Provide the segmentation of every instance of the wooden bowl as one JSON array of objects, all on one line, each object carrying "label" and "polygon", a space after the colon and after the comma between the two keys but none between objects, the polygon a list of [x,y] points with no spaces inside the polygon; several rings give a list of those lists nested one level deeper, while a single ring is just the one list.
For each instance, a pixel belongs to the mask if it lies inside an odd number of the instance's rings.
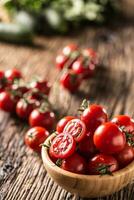
[{"label": "wooden bowl", "polygon": [[[113,193],[118,191],[124,187],[134,179],[134,161],[131,163],[126,167],[116,172],[111,176],[112,175],[105,175],[101,176],[97,175],[81,175],[69,172],[62,169],[54,164],[51,160],[48,153],[48,149],[46,147],[42,147],[42,157],[44,165],[48,173],[52,179],[69,192],[76,194],[82,197],[99,197],[109,195]],[[50,140],[56,135],[52,134],[53,135],[49,136],[45,143],[47,145],[48,145]]]}]

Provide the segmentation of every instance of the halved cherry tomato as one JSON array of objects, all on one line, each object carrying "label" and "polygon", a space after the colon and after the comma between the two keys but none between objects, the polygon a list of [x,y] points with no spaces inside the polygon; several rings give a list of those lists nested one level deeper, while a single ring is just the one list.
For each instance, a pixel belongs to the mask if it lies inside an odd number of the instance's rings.
[{"label": "halved cherry tomato", "polygon": [[103,154],[98,154],[95,156],[90,160],[89,159],[88,168],[88,174],[93,175],[99,175],[112,174],[112,172],[117,171],[119,167],[118,168],[118,163],[116,159],[112,156]]},{"label": "halved cherry tomato", "polygon": [[62,133],[64,128],[69,121],[76,118],[77,117],[71,116],[67,116],[59,120],[58,124],[57,122],[56,130],[58,133]]},{"label": "halved cherry tomato", "polygon": [[49,151],[50,157],[61,158],[66,158],[70,156],[74,153],[76,146],[76,144],[74,138],[73,139],[72,135],[68,134],[60,133],[62,134],[57,135],[52,141]]},{"label": "halved cherry tomato", "polygon": [[91,132],[87,133],[85,138],[79,143],[79,148],[78,148],[80,152],[80,154],[81,154],[87,158],[92,157],[97,151],[97,150],[94,144],[93,139],[93,133],[89,133]]},{"label": "halved cherry tomato", "polygon": [[61,168],[67,171],[68,171],[79,174],[84,174],[86,173],[86,169],[87,165],[85,159],[77,153],[74,153],[74,154],[67,158],[62,161]]},{"label": "halved cherry tomato", "polygon": [[106,154],[112,154],[117,153],[123,150],[126,144],[126,139],[125,135],[119,127],[115,124],[111,122],[107,122],[99,126],[96,130],[94,134],[94,138],[93,138],[95,146],[102,152]]},{"label": "halved cherry tomato", "polygon": [[81,120],[86,124],[86,127],[89,132],[94,132],[97,128],[98,126],[102,124],[108,120],[108,117],[105,109],[101,106],[96,104],[91,104],[93,105],[89,105],[88,108],[86,108],[83,112],[81,116]]},{"label": "halved cherry tomato", "polygon": [[45,128],[39,127],[34,127],[30,129],[29,129],[26,134],[25,137],[25,144],[35,151],[38,152],[42,151],[41,150],[41,145],[46,139],[49,135],[49,133]]},{"label": "halved cherry tomato", "polygon": [[85,138],[86,134],[86,127],[84,123],[79,119],[73,119],[67,123],[63,131],[63,133],[69,134],[68,133],[72,135],[77,142],[79,142]]},{"label": "halved cherry tomato", "polygon": [[115,157],[119,163],[120,166],[123,167],[124,167],[134,160],[134,149],[130,146],[126,145],[124,149],[120,152],[117,154],[115,154]]},{"label": "halved cherry tomato", "polygon": [[11,69],[10,69],[6,71],[5,72],[5,76],[9,82],[13,82],[15,79],[19,79],[22,78],[22,75],[20,71],[15,68]]}]

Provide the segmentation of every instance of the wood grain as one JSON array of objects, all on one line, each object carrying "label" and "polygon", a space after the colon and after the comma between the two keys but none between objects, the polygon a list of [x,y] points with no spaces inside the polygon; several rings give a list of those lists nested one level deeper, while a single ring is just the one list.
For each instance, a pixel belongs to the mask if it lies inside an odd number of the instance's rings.
[{"label": "wood grain", "polygon": [[[33,76],[38,75],[42,77],[48,77],[54,85],[50,97],[51,101],[56,108],[60,110],[60,115],[76,113],[82,99],[86,97],[90,99],[90,101],[102,104],[108,110],[110,118],[111,117],[117,114],[125,113],[134,117],[134,111],[133,107],[134,101],[134,53],[134,38],[133,34],[134,30],[133,24],[123,25],[108,28],[91,28],[83,30],[80,34],[76,34],[65,37],[58,36],[54,37],[37,38],[37,45],[33,47],[9,45],[8,44],[0,43],[0,69],[7,69],[15,66],[21,69],[27,80]],[[24,145],[23,138],[27,127],[19,121],[17,121],[6,113],[0,111],[0,200],[82,200],[82,198],[73,195],[65,191],[50,179],[45,171],[41,160],[39,156],[35,154]],[[101,67],[98,67],[96,75],[93,79],[84,83],[77,94],[71,95],[57,84],[58,72],[55,68],[54,60],[57,53],[62,47],[71,42],[76,42],[82,47],[93,47],[99,52],[102,62]],[[131,182],[129,186],[119,192],[107,197],[96,199],[99,200],[133,200],[134,194],[134,186]]]}]

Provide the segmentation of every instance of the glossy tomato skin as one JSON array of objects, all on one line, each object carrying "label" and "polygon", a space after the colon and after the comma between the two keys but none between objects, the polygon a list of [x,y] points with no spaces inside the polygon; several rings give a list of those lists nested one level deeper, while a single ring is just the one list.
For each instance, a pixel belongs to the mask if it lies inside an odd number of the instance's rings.
[{"label": "glossy tomato skin", "polygon": [[83,140],[86,136],[86,127],[84,123],[79,119],[73,119],[69,121],[64,128],[63,133],[67,134],[68,133],[72,135],[74,137],[75,141],[79,142]]},{"label": "glossy tomato skin", "polygon": [[88,48],[83,50],[83,54],[85,57],[89,57],[91,62],[91,63],[97,65],[98,63],[98,56],[96,52],[96,50],[95,52],[92,48]]},{"label": "glossy tomato skin", "polygon": [[122,168],[126,166],[134,160],[134,149],[130,146],[126,145],[124,149],[120,152],[117,154],[115,154],[115,157],[119,163],[120,167]]},{"label": "glossy tomato skin", "polygon": [[31,82],[30,87],[30,88],[39,90],[39,92],[41,92],[45,94],[45,95],[49,95],[50,89],[51,87],[49,82],[45,80],[41,80],[43,81],[35,81]]},{"label": "glossy tomato skin", "polygon": [[75,152],[76,144],[74,139],[70,134],[66,134],[62,133],[58,135],[52,140],[51,145],[49,149],[49,153],[51,158],[55,158],[60,159],[66,158],[70,156]]},{"label": "glossy tomato skin", "polygon": [[25,144],[35,151],[40,153],[41,151],[41,144],[44,143],[44,142],[47,138],[49,136],[49,132],[44,128],[40,127],[34,127],[30,129],[29,129],[26,134],[25,137]]},{"label": "glossy tomato skin", "polygon": [[125,135],[122,131],[117,125],[112,123],[113,122],[108,122],[99,126],[95,132],[93,138],[95,146],[102,152],[108,154],[112,154],[117,153],[123,150],[126,144],[126,139]]},{"label": "glossy tomato skin", "polygon": [[75,92],[80,86],[81,82],[81,78],[75,74],[75,73],[71,71],[66,71],[68,72],[64,72],[61,76],[60,81],[60,83],[63,87],[71,92]]},{"label": "glossy tomato skin", "polygon": [[16,105],[16,103],[17,103],[15,98],[8,92],[6,91],[4,91],[0,93],[0,109],[1,109],[7,112],[14,113]]},{"label": "glossy tomato skin", "polygon": [[80,154],[87,158],[89,158],[93,156],[97,151],[97,150],[94,144],[93,139],[93,133],[89,133],[91,132],[87,133],[85,138],[79,143],[79,146],[78,151],[79,149]]},{"label": "glossy tomato skin", "polygon": [[[109,174],[118,170],[119,168],[118,162],[117,161],[113,156],[102,154],[98,154],[96,155],[91,159],[89,160],[87,168],[88,168],[88,174],[93,175],[97,175],[101,174],[99,175]],[[100,168],[103,167],[103,169]]]},{"label": "glossy tomato skin", "polygon": [[84,174],[86,173],[86,169],[87,165],[85,159],[77,153],[74,153],[74,154],[67,158],[62,161],[62,163],[61,168],[67,171],[68,171],[79,174]]},{"label": "glossy tomato skin", "polygon": [[61,118],[57,124],[56,129],[57,133],[62,133],[64,128],[69,121],[76,118],[77,117],[71,116],[66,116],[62,118],[62,120]]},{"label": "glossy tomato skin", "polygon": [[130,117],[126,115],[119,115],[115,117],[112,119],[112,122],[116,124],[121,127],[124,127],[125,131],[129,132],[133,132],[134,130],[134,120]]},{"label": "glossy tomato skin", "polygon": [[61,54],[57,56],[56,59],[56,67],[60,70],[62,70],[65,66],[65,65],[67,62],[69,58],[63,54]]},{"label": "glossy tomato skin", "polygon": [[72,43],[73,44],[70,44],[64,47],[62,53],[66,56],[70,56],[73,52],[78,50],[78,46],[77,45]]},{"label": "glossy tomato skin", "polygon": [[55,123],[55,116],[54,112],[50,111],[42,112],[41,113],[39,109],[34,109],[31,113],[29,117],[29,122],[30,126],[34,127],[35,126],[41,126],[47,129],[48,130],[53,130]]},{"label": "glossy tomato skin", "polygon": [[94,73],[95,69],[95,65],[91,63],[90,64],[90,60],[85,62],[85,64],[83,58],[78,58],[72,65],[72,69],[74,72],[75,73],[79,75],[81,75],[82,79],[84,79],[92,77]]},{"label": "glossy tomato skin", "polygon": [[15,79],[19,79],[22,78],[22,75],[20,71],[15,68],[11,69],[10,69],[6,71],[5,72],[5,76],[9,82],[13,82]]},{"label": "glossy tomato skin", "polygon": [[89,107],[84,110],[81,116],[81,120],[86,124],[86,127],[89,132],[94,132],[98,127],[99,126],[108,120],[108,117],[106,111],[102,106],[95,104],[91,105],[89,105]]},{"label": "glossy tomato skin", "polygon": [[19,117],[23,119],[26,119],[26,121],[29,117],[32,111],[36,108],[37,108],[37,104],[36,101],[27,101],[24,99],[20,99],[17,104],[16,107],[16,112]]}]

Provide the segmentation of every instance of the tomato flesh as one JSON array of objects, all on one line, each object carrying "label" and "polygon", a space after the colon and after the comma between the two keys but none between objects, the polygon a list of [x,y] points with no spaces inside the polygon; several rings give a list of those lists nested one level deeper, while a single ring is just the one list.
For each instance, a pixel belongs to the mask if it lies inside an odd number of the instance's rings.
[{"label": "tomato flesh", "polygon": [[64,128],[69,121],[76,118],[77,117],[71,116],[67,116],[59,120],[58,124],[57,122],[56,130],[58,133],[62,133],[64,129]]},{"label": "tomato flesh", "polygon": [[76,145],[74,138],[69,134],[66,134],[62,133],[58,135],[52,140],[52,141],[49,151],[50,156],[52,157],[59,158],[66,158],[70,156],[74,153]]},{"label": "tomato flesh", "polygon": [[86,127],[84,123],[79,119],[74,119],[70,121],[66,124],[66,125],[63,131],[64,133],[68,133],[72,135],[77,142],[80,142],[86,135]]}]

